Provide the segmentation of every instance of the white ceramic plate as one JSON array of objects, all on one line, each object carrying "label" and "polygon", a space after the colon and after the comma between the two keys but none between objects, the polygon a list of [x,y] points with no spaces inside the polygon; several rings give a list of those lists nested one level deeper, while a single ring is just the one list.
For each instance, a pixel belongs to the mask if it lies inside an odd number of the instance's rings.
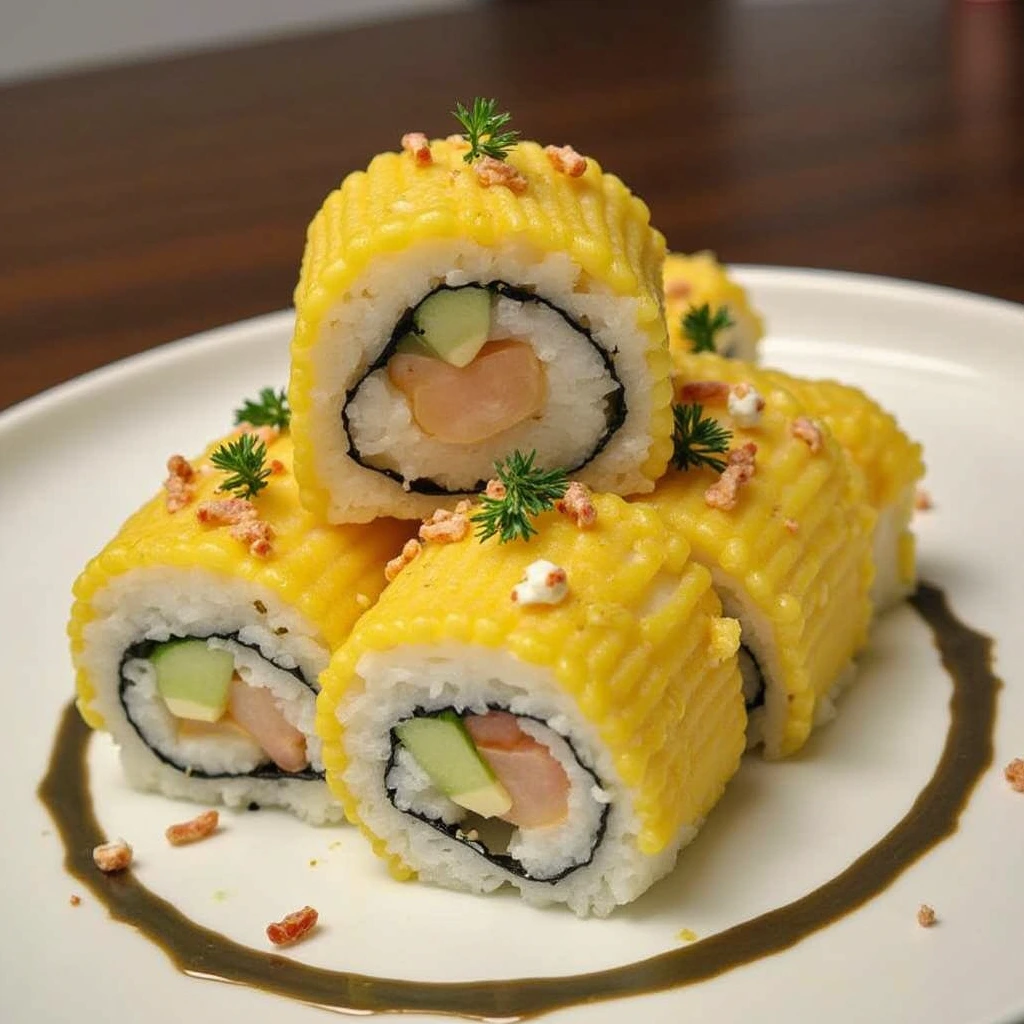
[{"label": "white ceramic plate", "polygon": [[[965,622],[997,638],[997,667],[1003,678],[993,764],[976,788],[955,834],[913,865],[876,899],[788,950],[687,988],[556,1012],[548,1019],[563,1022],[717,1020],[996,1022],[1024,1017],[1019,937],[1024,916],[1024,799],[1005,784],[1000,766],[1024,752],[1024,670],[1020,446],[1024,311],[1018,306],[935,288],[840,274],[739,268],[771,327],[764,360],[809,375],[832,375],[867,387],[925,444],[935,510],[918,518],[921,575],[942,587]],[[815,735],[803,756],[777,765],[750,758],[672,877],[608,920],[578,921],[567,913],[534,911],[512,898],[482,899],[392,882],[352,829],[311,830],[275,812],[225,814],[223,832],[207,844],[172,851],[161,838],[166,824],[190,815],[190,808],[125,789],[110,745],[99,736],[89,748],[95,801],[102,826],[134,842],[140,879],[200,923],[262,950],[264,924],[308,902],[323,915],[320,933],[288,955],[328,968],[428,981],[562,975],[616,966],[679,947],[682,928],[704,937],[803,895],[842,871],[904,816],[937,762],[947,729],[950,685],[918,616],[901,607],[879,624],[856,684],[842,700],[838,719]],[[131,510],[158,488],[168,453],[195,450],[226,428],[240,397],[285,380],[290,314],[282,313],[218,330],[112,366],[35,399],[0,416],[0,620],[5,648],[3,762],[8,781],[0,891],[0,1020],[9,1021],[243,1020],[255,1024],[319,1020],[321,1011],[255,990],[185,977],[145,937],[115,920],[62,869],[62,847],[35,793],[61,710],[73,692],[64,628],[72,579]],[[926,931],[914,919],[920,902],[934,905],[941,923]]]}]

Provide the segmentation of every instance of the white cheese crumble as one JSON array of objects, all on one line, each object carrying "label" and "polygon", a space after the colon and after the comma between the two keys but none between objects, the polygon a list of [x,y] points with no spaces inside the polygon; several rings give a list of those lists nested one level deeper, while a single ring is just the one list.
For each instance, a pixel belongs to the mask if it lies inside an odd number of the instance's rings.
[{"label": "white cheese crumble", "polygon": [[740,383],[731,388],[728,395],[728,411],[737,426],[746,429],[757,427],[760,423],[765,403],[764,399],[755,387],[747,383]]},{"label": "white cheese crumble", "polygon": [[545,604],[553,605],[561,602],[567,596],[568,590],[567,576],[565,570],[549,561],[541,559],[527,565],[523,581],[514,587],[511,597],[513,601],[524,605]]}]

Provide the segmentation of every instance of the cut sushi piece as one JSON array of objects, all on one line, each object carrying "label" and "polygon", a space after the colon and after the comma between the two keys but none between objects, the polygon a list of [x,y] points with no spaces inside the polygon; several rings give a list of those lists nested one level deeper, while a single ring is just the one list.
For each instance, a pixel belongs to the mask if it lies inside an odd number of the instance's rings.
[{"label": "cut sushi piece", "polygon": [[204,803],[281,805],[314,822],[339,820],[342,812],[324,783],[320,743],[313,730],[318,675],[361,613],[384,585],[383,565],[411,534],[411,527],[387,519],[367,527],[318,526],[300,506],[291,466],[291,441],[286,433],[269,444],[268,456],[282,465],[252,504],[275,534],[272,554],[260,558],[226,529],[203,526],[196,514],[202,502],[213,499],[225,476],[209,464],[213,445],[194,467],[195,497],[175,512],[168,511],[167,494],[155,498],[133,515],[77,580],[69,630],[81,713],[91,726],[109,731],[120,748],[126,776],[137,787]]},{"label": "cut sushi piece", "polygon": [[676,253],[668,253],[664,266],[665,310],[670,346],[673,353],[691,353],[694,348],[694,340],[686,336],[683,325],[686,314],[707,304],[712,314],[724,309],[731,324],[715,334],[714,340],[717,352],[723,356],[756,362],[760,341],[764,334],[763,320],[751,304],[745,291],[728,273],[712,252],[702,251],[689,256]]},{"label": "cut sushi piece", "polygon": [[[676,360],[684,373],[676,380],[679,401],[704,400],[704,413],[732,432],[730,449],[742,452],[748,444],[756,445],[753,474],[736,489],[732,507],[706,492],[724,477],[707,466],[668,472],[649,499],[676,533],[691,545],[693,558],[710,568],[725,612],[741,621],[743,651],[740,658],[749,717],[748,746],[763,744],[766,757],[790,756],[804,744],[814,725],[832,716],[834,698],[853,673],[853,658],[866,642],[871,614],[870,589],[873,573],[870,544],[876,515],[866,501],[863,477],[824,424],[817,424],[790,392],[763,379],[757,368],[709,353]],[[754,384],[746,394],[764,402],[756,416],[744,417],[729,400],[730,385]]]},{"label": "cut sushi piece", "polygon": [[[689,560],[686,542],[671,536],[653,509],[599,494],[596,521],[585,532],[553,511],[537,519],[539,534],[528,543],[466,540],[427,547],[386,590],[324,672],[317,713],[329,783],[395,874],[482,894],[510,884],[533,904],[565,903],[578,914],[604,915],[635,898],[672,867],[680,848],[692,839],[738,766],[744,743],[744,711],[737,660],[738,624],[722,617],[708,571]],[[508,811],[474,815],[446,794],[428,757],[405,739],[410,723],[424,718],[457,719],[513,802]],[[513,589],[538,557],[564,568],[570,589],[557,605],[528,605],[511,600]]]},{"label": "cut sushi piece", "polygon": [[538,466],[565,468],[598,490],[627,494],[649,491],[668,462],[671,426],[666,330],[660,302],[664,239],[650,227],[647,207],[593,161],[579,178],[560,173],[537,144],[519,143],[506,161],[527,181],[524,193],[483,186],[457,143],[433,141],[429,164],[418,164],[411,153],[382,153],[330,195],[310,225],[296,300],[290,391],[297,474],[305,506],[331,522],[364,522],[381,515],[421,518],[483,488],[496,463],[515,450],[537,451]]}]

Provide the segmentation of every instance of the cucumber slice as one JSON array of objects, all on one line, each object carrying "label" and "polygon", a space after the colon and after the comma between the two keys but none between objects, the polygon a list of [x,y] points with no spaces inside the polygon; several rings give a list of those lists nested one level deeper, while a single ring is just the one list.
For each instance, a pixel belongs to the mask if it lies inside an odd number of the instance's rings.
[{"label": "cucumber slice", "polygon": [[409,333],[402,337],[398,342],[394,350],[394,354],[404,354],[419,355],[433,358],[437,358],[437,353],[423,342],[415,333]]},{"label": "cucumber slice", "polygon": [[490,333],[491,307],[491,295],[486,289],[471,286],[452,290],[446,289],[427,296],[415,311],[414,319],[422,341],[442,359],[452,365],[460,368],[469,364],[487,341]]},{"label": "cucumber slice", "polygon": [[400,741],[423,769],[437,788],[455,803],[484,817],[496,817],[508,812],[512,805],[511,797],[479,753],[459,716],[452,711],[445,711],[436,716],[411,718],[397,725],[394,730]]},{"label": "cucumber slice", "polygon": [[156,672],[158,691],[172,714],[178,718],[206,722],[216,722],[224,715],[228,702],[230,684],[234,673],[234,659],[230,652],[210,648],[205,640],[198,639],[171,640],[158,646],[152,653],[149,659]]}]

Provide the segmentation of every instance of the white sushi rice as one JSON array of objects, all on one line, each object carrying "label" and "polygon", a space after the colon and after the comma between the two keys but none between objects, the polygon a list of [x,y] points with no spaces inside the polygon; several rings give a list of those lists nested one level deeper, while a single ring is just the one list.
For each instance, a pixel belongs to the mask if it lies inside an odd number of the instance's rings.
[{"label": "white sushi rice", "polygon": [[[501,281],[551,302],[575,322],[588,328],[596,343],[607,352],[626,391],[627,418],[600,453],[576,475],[596,490],[627,494],[651,491],[653,485],[639,470],[650,448],[649,427],[652,407],[646,359],[647,337],[637,325],[638,303],[634,297],[617,295],[589,276],[565,254],[543,254],[515,241],[487,248],[459,239],[426,242],[372,261],[358,281],[338,299],[324,317],[312,356],[312,403],[308,424],[316,473],[330,490],[329,520],[366,522],[383,513],[407,518],[426,517],[439,505],[438,497],[405,492],[399,482],[353,461],[341,420],[345,397],[385,349],[400,318],[437,287]],[[567,373],[548,383],[554,421],[540,430],[533,423],[519,425],[533,440],[514,441],[537,447],[539,464],[552,465],[574,453],[590,451],[604,430],[603,398],[611,381],[593,376],[600,361],[584,336],[570,329],[558,314],[559,327],[538,312],[536,345],[538,354],[560,345],[558,360],[567,359]],[[382,396],[371,389],[354,411],[361,442],[373,447],[375,463],[387,455],[397,467],[403,458],[453,479],[477,480],[491,475],[491,465],[479,472],[479,446],[444,446],[448,464],[441,468],[441,450],[412,424],[395,415],[393,397],[385,405],[389,412],[371,413],[372,403]],[[502,311],[504,329],[510,332],[528,306]],[[583,397],[573,394],[577,373],[584,379]],[[408,455],[412,429],[419,435]],[[556,395],[568,380],[570,393]],[[544,445],[557,445],[550,455]],[[546,338],[549,327],[558,333]]]},{"label": "white sushi rice", "polygon": [[[237,672],[248,685],[269,688],[282,715],[306,736],[310,768],[322,772],[321,743],[314,733],[315,693],[286,669],[295,668],[314,685],[330,654],[310,624],[268,589],[200,569],[153,568],[136,569],[114,579],[93,601],[97,617],[85,626],[81,663],[98,689],[92,704],[118,745],[128,781],[137,788],[204,803],[222,802],[235,808],[253,803],[287,808],[312,823],[339,822],[344,815],[322,779],[253,778],[243,774],[270,761],[256,743],[241,733],[215,737],[178,737],[175,721],[156,691],[155,673],[148,659],[128,659],[124,673],[133,684],[125,691],[134,723],[127,717],[119,696],[121,659],[129,646],[144,640],[162,642],[174,636],[210,636],[209,646],[231,651]],[[144,740],[136,724],[156,747],[179,764],[208,773],[237,773],[235,778],[204,778],[164,762]],[[209,635],[237,635],[238,642]]]},{"label": "white sushi rice", "polygon": [[901,571],[901,547],[912,517],[917,482],[911,482],[895,501],[879,509],[873,536],[873,558],[875,574],[871,589],[871,598],[876,614],[883,612],[901,602],[914,590],[915,579],[905,580]]},{"label": "white sushi rice", "polygon": [[[511,884],[531,905],[566,904],[578,915],[607,915],[618,905],[631,901],[672,868],[680,848],[696,835],[700,822],[684,825],[663,850],[652,856],[638,850],[639,820],[633,806],[633,792],[621,781],[612,758],[596,732],[546,669],[524,663],[507,652],[448,643],[429,647],[411,645],[364,655],[356,669],[366,688],[355,691],[337,707],[349,763],[342,778],[358,804],[362,822],[425,881],[481,894]],[[470,821],[467,813],[436,791],[411,757],[398,752],[394,768],[387,772],[392,750],[391,727],[419,711],[430,713],[453,707],[459,712],[483,714],[493,706],[520,716],[519,727],[549,748],[571,779],[568,819],[554,826],[513,829],[507,851],[526,872],[545,878],[592,858],[554,882],[525,878],[487,859],[478,843],[446,834],[407,811],[452,823]],[[388,796],[387,784],[395,790],[394,804]],[[603,834],[599,825],[607,808]]]},{"label": "white sushi rice", "polygon": [[542,464],[551,467],[573,467],[584,463],[607,428],[606,399],[617,388],[597,350],[557,312],[544,304],[501,296],[492,301],[491,341],[514,339],[530,345],[544,370],[547,386],[545,405],[536,415],[470,447],[444,442],[425,434],[414,421],[406,396],[391,383],[386,367],[376,371],[363,382],[347,408],[351,438],[364,463],[398,472],[404,480],[427,478],[451,491],[466,490],[493,475],[495,463],[514,450],[543,452]]}]

